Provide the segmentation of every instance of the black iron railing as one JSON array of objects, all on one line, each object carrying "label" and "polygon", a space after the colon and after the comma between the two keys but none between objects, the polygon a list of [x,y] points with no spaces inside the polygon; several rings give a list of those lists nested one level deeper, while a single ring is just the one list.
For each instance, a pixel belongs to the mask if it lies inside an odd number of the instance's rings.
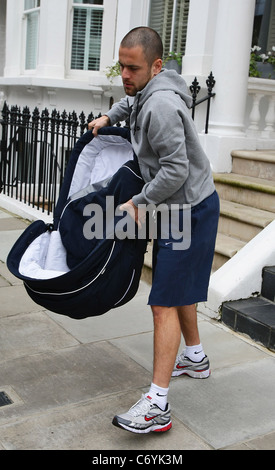
[{"label": "black iron railing", "polygon": [[9,108],[5,102],[2,112],[1,126],[2,128],[0,170],[0,177],[1,191],[5,194],[44,211],[51,212],[57,200],[68,160],[77,140],[87,129],[87,123],[95,117],[91,114],[86,118],[83,112],[78,118],[75,112],[68,114],[64,111],[61,115],[56,109],[50,114],[46,108],[40,113],[37,107],[31,114],[28,106],[22,110],[16,106]]},{"label": "black iron railing", "polygon": [[196,77],[195,78],[190,87],[190,89],[192,96],[193,103],[192,106],[192,118],[195,119],[195,110],[197,106],[206,101],[207,101],[207,106],[205,124],[205,134],[208,134],[209,121],[210,113],[210,109],[211,99],[215,97],[215,93],[213,93],[213,89],[215,85],[216,81],[215,80],[212,72],[211,72],[206,81],[207,89],[207,95],[201,99],[198,99],[198,95],[201,89],[200,85]]},{"label": "black iron railing", "polygon": [[[83,112],[78,116],[75,112],[69,113],[65,111],[61,113],[53,109],[51,115],[47,109],[40,112],[36,107],[32,113],[27,106],[22,110],[17,106],[10,107],[5,103],[2,112],[0,132],[0,190],[6,195],[21,201],[34,208],[40,209],[44,212],[51,213],[57,201],[59,194],[68,160],[76,142],[87,129],[88,124],[94,117],[92,113],[86,118]],[[192,116],[194,120],[196,106],[203,102],[207,101],[205,133],[209,132],[208,127],[211,99],[215,96],[213,92],[215,81],[211,72],[206,82],[208,93],[204,98],[198,100],[198,95],[201,89],[196,77],[190,88],[193,102],[192,109]]]}]

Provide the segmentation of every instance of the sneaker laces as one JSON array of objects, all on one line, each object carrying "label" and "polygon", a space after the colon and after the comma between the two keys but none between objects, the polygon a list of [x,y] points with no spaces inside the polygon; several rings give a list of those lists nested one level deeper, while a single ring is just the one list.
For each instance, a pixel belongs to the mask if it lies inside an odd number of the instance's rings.
[{"label": "sneaker laces", "polygon": [[131,407],[128,413],[135,417],[140,416],[138,415],[146,414],[152,407],[153,406],[150,400],[144,395],[142,395],[142,397],[136,404]]},{"label": "sneaker laces", "polygon": [[184,352],[179,354],[176,356],[176,359],[175,364],[178,364],[176,363],[181,362],[185,359]]}]

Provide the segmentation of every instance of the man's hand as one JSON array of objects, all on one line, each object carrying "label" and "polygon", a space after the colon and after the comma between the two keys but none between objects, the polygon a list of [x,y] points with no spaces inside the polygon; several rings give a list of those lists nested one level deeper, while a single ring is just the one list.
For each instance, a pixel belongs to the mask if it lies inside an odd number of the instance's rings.
[{"label": "man's hand", "polygon": [[127,211],[128,213],[137,224],[140,229],[142,228],[142,224],[144,224],[146,219],[146,211],[145,209],[141,209],[135,206],[132,200],[129,200],[129,201],[121,205],[120,208],[121,211]]},{"label": "man's hand", "polygon": [[93,133],[95,137],[96,136],[98,135],[98,130],[103,127],[110,125],[110,121],[108,116],[104,115],[102,117],[95,119],[88,124],[88,128],[89,130],[93,129]]}]

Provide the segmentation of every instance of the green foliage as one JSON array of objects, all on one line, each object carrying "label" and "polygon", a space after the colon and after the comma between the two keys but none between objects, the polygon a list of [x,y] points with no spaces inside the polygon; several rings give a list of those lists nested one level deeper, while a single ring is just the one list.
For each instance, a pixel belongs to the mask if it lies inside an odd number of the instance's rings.
[{"label": "green foliage", "polygon": [[106,72],[105,71],[106,77],[111,81],[109,82],[113,83],[113,79],[117,76],[120,76],[121,70],[120,71],[120,66],[119,62],[117,62],[112,66],[108,66]]},{"label": "green foliage", "polygon": [[177,53],[173,51],[171,51],[165,59],[164,57],[163,65],[165,65],[168,61],[172,60],[176,60],[179,66],[182,66],[182,55],[181,53]]},{"label": "green foliage", "polygon": [[250,59],[249,76],[252,77],[256,77],[260,78],[262,75],[257,68],[257,62],[268,63],[272,64],[273,68],[275,65],[275,48],[273,45],[272,50],[273,51],[269,51],[266,56],[266,54],[259,54],[260,50],[261,52],[261,47],[257,46],[253,46],[251,49]]}]

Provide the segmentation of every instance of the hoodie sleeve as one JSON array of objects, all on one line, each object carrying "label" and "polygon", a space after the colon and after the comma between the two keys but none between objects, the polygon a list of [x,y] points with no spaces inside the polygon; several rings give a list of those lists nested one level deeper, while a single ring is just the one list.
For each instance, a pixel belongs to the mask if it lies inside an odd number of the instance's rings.
[{"label": "hoodie sleeve", "polygon": [[[141,193],[133,197],[133,201],[136,206],[140,204],[159,204],[164,202],[176,193],[181,190],[189,174],[189,162],[187,157],[184,124],[184,114],[178,100],[181,100],[179,96],[163,94],[163,96],[154,96],[149,99],[145,106],[151,111],[147,113],[146,120],[148,142],[158,163],[159,168],[153,179],[145,184]],[[142,164],[142,155],[141,157],[141,166]]]},{"label": "hoodie sleeve", "polygon": [[131,112],[131,107],[128,100],[127,96],[123,98],[119,101],[120,102],[114,104],[110,110],[106,113],[110,120],[110,124],[113,125],[120,121],[126,120],[129,116]]}]

